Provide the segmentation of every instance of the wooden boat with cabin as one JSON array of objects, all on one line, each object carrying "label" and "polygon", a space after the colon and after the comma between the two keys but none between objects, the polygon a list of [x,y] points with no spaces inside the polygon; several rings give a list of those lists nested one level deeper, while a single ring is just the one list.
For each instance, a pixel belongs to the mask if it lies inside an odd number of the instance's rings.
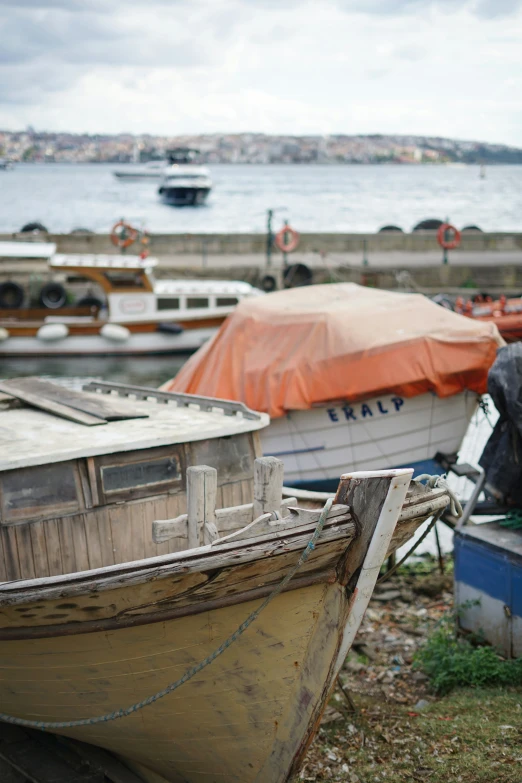
[{"label": "wooden boat with cabin", "polygon": [[238,303],[245,298],[261,295],[261,291],[242,281],[210,280],[155,280],[153,271],[158,262],[154,258],[126,255],[70,255],[56,254],[48,262],[50,279],[37,291],[26,291],[17,283],[11,280],[0,283],[0,355],[18,356],[59,355],[122,355],[184,353],[196,350],[213,335]]},{"label": "wooden boat with cabin", "polygon": [[289,781],[300,766],[370,598],[384,557],[428,518],[448,505],[447,490],[410,483],[412,469],[361,472],[342,475],[336,495],[321,511],[299,508],[293,498],[282,500],[283,464],[274,457],[261,457],[258,435],[269,419],[239,403],[114,384],[90,383],[84,392],[74,392],[37,379],[17,379],[0,384],[0,438],[11,447],[0,456],[0,720],[56,733],[112,751],[148,783],[213,783],[217,780],[257,783]]}]

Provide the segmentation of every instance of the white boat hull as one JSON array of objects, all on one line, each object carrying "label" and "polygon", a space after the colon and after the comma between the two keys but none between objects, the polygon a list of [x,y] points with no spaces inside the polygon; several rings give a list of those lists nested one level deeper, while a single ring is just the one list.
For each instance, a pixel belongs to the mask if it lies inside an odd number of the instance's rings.
[{"label": "white boat hull", "polygon": [[195,206],[202,205],[206,200],[210,192],[210,187],[170,185],[165,185],[160,187],[158,192],[163,202],[172,206]]},{"label": "white boat hull", "polygon": [[136,173],[114,172],[114,176],[118,179],[130,182],[147,181],[157,181],[161,178],[162,174],[161,170],[156,172]]},{"label": "white boat hull", "polygon": [[187,329],[179,334],[155,332],[131,333],[127,340],[119,342],[108,339],[100,335],[72,335],[50,342],[41,340],[36,337],[11,337],[0,343],[0,356],[32,356],[101,355],[129,355],[183,353],[195,351],[217,331],[216,327]]},{"label": "white boat hull", "polygon": [[469,391],[442,400],[433,394],[425,394],[409,399],[388,395],[352,404],[334,404],[303,411],[292,411],[282,418],[274,420],[261,434],[264,455],[278,456],[284,462],[286,485],[328,491],[336,490],[339,475],[346,470],[362,470],[409,466],[414,467],[416,474],[442,472],[434,457],[438,452],[450,454],[457,453],[477,405],[477,396]]}]

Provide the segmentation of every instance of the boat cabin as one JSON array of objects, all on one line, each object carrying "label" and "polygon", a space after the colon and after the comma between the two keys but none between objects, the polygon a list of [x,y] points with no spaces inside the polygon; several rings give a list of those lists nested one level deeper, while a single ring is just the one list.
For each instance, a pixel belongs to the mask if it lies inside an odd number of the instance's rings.
[{"label": "boat cabin", "polygon": [[209,280],[156,280],[152,272],[159,262],[153,258],[142,259],[138,256],[106,255],[64,255],[58,254],[50,261],[50,269],[65,274],[67,282],[74,284],[88,283],[90,296],[98,297],[108,311],[108,320],[120,323],[147,320],[181,319],[226,315],[245,297],[260,295],[259,291],[246,282]]},{"label": "boat cabin", "polygon": [[198,149],[190,147],[177,147],[166,150],[166,157],[170,164],[188,164],[195,163],[198,159],[200,152]]},{"label": "boat cabin", "polygon": [[152,522],[186,513],[186,471],[189,466],[205,465],[218,469],[217,504],[222,508],[252,502],[254,461],[261,455],[256,431],[268,425],[268,416],[251,411],[243,404],[117,384],[90,382],[82,393],[36,378],[22,378],[0,383],[0,440],[4,445],[0,453],[0,581],[59,575],[127,562],[187,549],[186,535],[156,544],[152,536]]},{"label": "boat cabin", "polygon": [[50,320],[52,310],[61,320],[65,316],[91,319],[98,318],[119,323],[150,321],[192,320],[204,317],[226,317],[243,298],[263,293],[244,281],[197,280],[156,280],[153,271],[159,262],[153,258],[144,259],[136,255],[57,254],[48,259],[49,279],[39,291],[25,291],[17,284],[10,282],[0,284],[0,312],[3,318],[14,318],[18,320]]}]

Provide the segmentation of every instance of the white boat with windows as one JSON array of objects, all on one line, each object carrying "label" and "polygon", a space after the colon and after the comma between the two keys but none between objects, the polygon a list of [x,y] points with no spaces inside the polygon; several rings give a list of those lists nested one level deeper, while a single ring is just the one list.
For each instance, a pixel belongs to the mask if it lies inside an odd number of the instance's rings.
[{"label": "white boat with windows", "polygon": [[19,285],[10,281],[0,284],[0,355],[90,355],[182,353],[194,351],[212,336],[241,299],[262,295],[261,291],[242,281],[198,280],[156,280],[153,273],[157,259],[123,255],[74,255],[58,254],[49,260],[49,281],[44,284],[35,300]]},{"label": "white boat with windows", "polygon": [[190,148],[177,148],[169,151],[167,155],[170,165],[165,169],[158,192],[164,202],[174,206],[194,206],[203,204],[212,188],[212,179],[208,168],[197,163],[198,151]]}]

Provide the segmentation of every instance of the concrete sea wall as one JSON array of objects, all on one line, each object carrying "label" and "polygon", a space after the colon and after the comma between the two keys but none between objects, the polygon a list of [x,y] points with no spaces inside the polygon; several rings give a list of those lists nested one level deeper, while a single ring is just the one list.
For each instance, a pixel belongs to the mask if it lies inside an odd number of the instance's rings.
[{"label": "concrete sea wall", "polygon": [[[288,256],[288,262],[305,264],[313,271],[313,282],[348,281],[397,290],[416,290],[428,293],[441,291],[474,290],[512,294],[522,293],[522,233],[485,233],[474,231],[463,233],[461,247],[449,253],[449,264],[443,264],[442,251],[436,242],[436,232],[426,231],[409,234],[394,232],[376,234],[301,234],[299,246],[295,253]],[[266,234],[152,234],[148,245],[151,255],[158,259],[157,277],[214,277],[245,280],[257,286],[267,272],[279,275],[283,262],[282,254],[273,247],[270,270],[266,265]],[[27,240],[54,242],[59,253],[118,253],[108,235],[83,233],[32,236],[25,234],[0,234],[0,241]],[[17,259],[2,259],[0,253],[0,280],[9,278],[23,281],[31,275],[45,276],[47,267],[44,261]],[[127,252],[131,254],[140,252],[141,246],[136,242]]]},{"label": "concrete sea wall", "polygon": [[[365,234],[357,233],[348,234],[338,233],[301,233],[297,253],[313,254],[336,253],[361,254],[365,249],[367,253],[415,253],[440,252],[436,240],[436,231],[420,231],[412,233],[389,232]],[[195,255],[239,255],[262,254],[266,252],[267,239],[265,234],[181,234],[151,234],[150,239],[151,252],[158,256],[182,254]],[[522,232],[490,232],[469,231],[463,232],[460,248],[454,254],[466,252],[522,252]],[[58,253],[102,253],[115,252],[108,234],[79,233],[75,234],[44,234],[46,241],[57,243]],[[11,241],[15,238],[26,241],[32,237],[25,234],[0,234],[0,241]]]}]

